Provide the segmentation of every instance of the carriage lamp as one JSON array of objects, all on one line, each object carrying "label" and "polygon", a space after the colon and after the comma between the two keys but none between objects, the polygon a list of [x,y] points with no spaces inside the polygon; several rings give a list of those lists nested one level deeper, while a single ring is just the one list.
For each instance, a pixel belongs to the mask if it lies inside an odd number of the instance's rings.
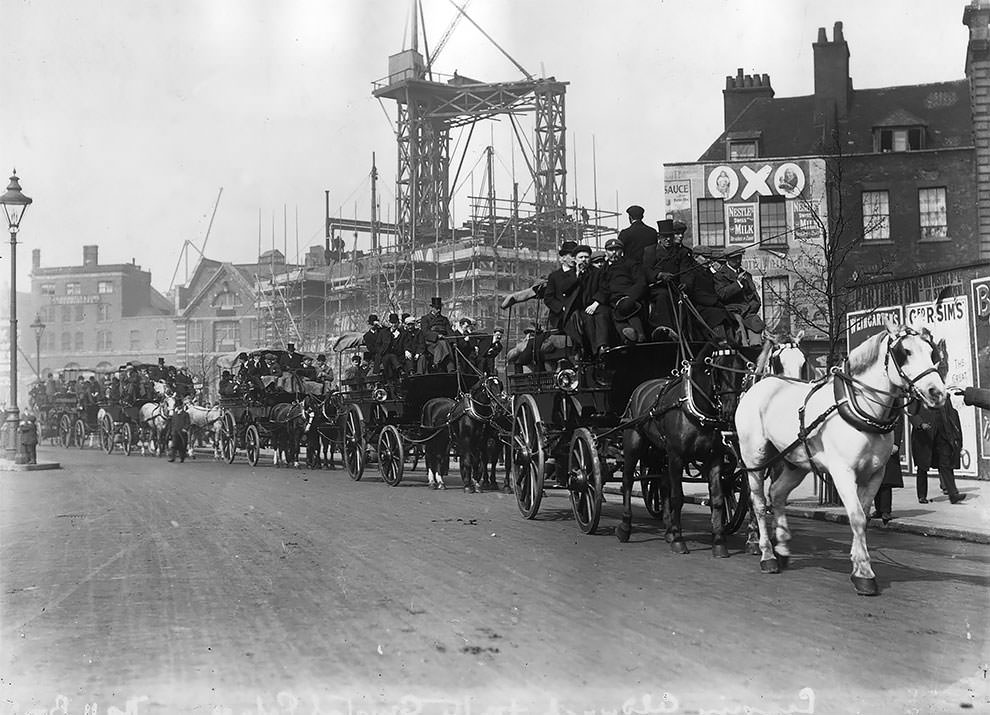
[{"label": "carriage lamp", "polygon": [[40,361],[40,345],[43,334],[46,328],[46,324],[41,321],[40,315],[36,314],[34,322],[30,324],[30,327],[34,332],[36,339],[36,370],[39,381],[42,377]]},{"label": "carriage lamp", "polygon": [[554,384],[558,389],[569,392],[573,392],[577,390],[579,383],[578,373],[576,369],[572,368],[564,368],[557,371],[554,376]]},{"label": "carriage lamp", "polygon": [[25,460],[18,448],[18,438],[19,414],[17,394],[17,304],[16,281],[16,252],[17,236],[24,213],[33,200],[22,193],[15,169],[12,173],[6,192],[0,198],[0,203],[3,207],[7,220],[10,233],[10,324],[9,333],[10,355],[10,400],[5,422],[6,437],[5,442],[6,458],[20,464]]},{"label": "carriage lamp", "polygon": [[386,389],[380,387],[373,390],[372,395],[373,400],[380,402],[384,402],[388,397],[388,393]]}]

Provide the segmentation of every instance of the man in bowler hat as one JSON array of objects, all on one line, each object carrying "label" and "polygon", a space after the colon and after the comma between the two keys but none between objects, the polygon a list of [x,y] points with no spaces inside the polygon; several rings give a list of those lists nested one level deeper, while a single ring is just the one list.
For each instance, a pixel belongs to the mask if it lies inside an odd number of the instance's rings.
[{"label": "man in bowler hat", "polygon": [[419,322],[426,345],[426,352],[434,369],[442,372],[446,372],[451,359],[451,354],[448,346],[442,337],[452,335],[452,327],[448,317],[442,314],[442,301],[440,297],[432,297],[429,313],[421,318]]}]

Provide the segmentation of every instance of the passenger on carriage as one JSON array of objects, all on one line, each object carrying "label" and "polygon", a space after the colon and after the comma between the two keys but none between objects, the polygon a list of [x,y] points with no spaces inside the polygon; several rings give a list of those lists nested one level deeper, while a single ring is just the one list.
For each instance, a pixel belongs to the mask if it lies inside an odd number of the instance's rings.
[{"label": "passenger on carriage", "polygon": [[362,356],[355,354],[351,360],[351,364],[345,369],[343,374],[342,383],[348,391],[360,391],[363,387],[363,382],[365,375],[365,371],[362,366]]},{"label": "passenger on carriage", "polygon": [[668,218],[658,222],[658,234],[662,243],[644,249],[642,266],[644,281],[649,290],[649,324],[652,339],[656,340],[668,337],[677,338],[677,311],[679,286],[683,285],[686,291],[691,291],[696,265],[690,250],[681,243],[686,227],[683,223]]},{"label": "passenger on carriage", "polygon": [[301,368],[303,364],[303,358],[296,350],[294,343],[286,343],[286,352],[281,355],[280,364],[283,371],[292,372]]},{"label": "passenger on carriage", "polygon": [[326,384],[333,384],[335,377],[334,373],[328,362],[325,354],[318,354],[316,360],[315,368],[316,370],[316,379],[325,383]]},{"label": "passenger on carriage", "polygon": [[642,309],[641,301],[646,289],[642,272],[633,260],[624,255],[623,244],[615,237],[605,243],[606,259],[597,300],[611,308],[611,317],[617,334],[622,336],[626,342],[641,342],[645,340],[643,325],[639,315]]},{"label": "passenger on carriage", "polygon": [[426,370],[426,341],[424,331],[418,326],[416,318],[410,315],[406,315],[403,320],[403,328],[402,347],[406,374],[424,374]]},{"label": "passenger on carriage", "polygon": [[106,391],[106,396],[109,402],[118,403],[121,399],[121,384],[119,378],[114,375],[111,379]]},{"label": "passenger on carriage", "polygon": [[219,397],[226,398],[235,397],[238,393],[237,384],[229,370],[223,370],[220,377],[218,388]]},{"label": "passenger on carriage", "polygon": [[368,321],[369,328],[363,336],[363,343],[370,355],[371,367],[368,374],[380,374],[382,358],[387,345],[388,338],[388,330],[381,323],[379,316],[375,313],[368,316]]},{"label": "passenger on carriage", "polygon": [[466,316],[462,316],[458,321],[454,334],[455,340],[451,341],[450,350],[456,352],[456,358],[454,362],[457,370],[464,374],[473,374],[471,367],[475,365],[478,348],[476,339],[472,338],[473,328],[475,324],[474,320]]},{"label": "passenger on carriage", "polygon": [[571,329],[569,335],[580,358],[587,359],[593,358],[610,345],[610,313],[607,298],[603,293],[602,281],[605,271],[590,265],[591,249],[588,245],[580,245],[574,251],[578,288],[574,310],[569,325]]},{"label": "passenger on carriage", "polygon": [[383,378],[388,382],[393,382],[399,378],[404,359],[403,344],[404,338],[400,323],[399,315],[392,312],[389,316],[389,323],[381,340],[382,350],[381,364]]},{"label": "passenger on carriage", "polygon": [[643,222],[645,212],[643,208],[637,205],[633,205],[626,209],[630,225],[619,233],[617,239],[622,246],[626,258],[639,267],[643,264],[644,252],[648,247],[658,245],[658,232]]},{"label": "passenger on carriage", "polygon": [[[685,293],[699,315],[690,314],[689,320],[693,337],[698,340],[707,341],[713,337],[720,341],[733,337],[735,320],[722,304],[716,291],[713,274],[707,265],[703,266],[692,259],[694,266],[690,273],[691,277],[690,283],[686,285]],[[714,251],[710,248],[700,247],[699,255],[706,257]],[[698,324],[699,316],[704,324]]]},{"label": "passenger on carriage", "polygon": [[714,284],[717,295],[725,307],[733,317],[736,342],[745,346],[761,344],[765,325],[760,313],[761,302],[757,288],[750,274],[742,268],[742,250],[737,250],[729,253],[715,256],[717,264],[712,266]]},{"label": "passenger on carriage", "polygon": [[503,351],[503,332],[501,328],[494,328],[491,336],[483,339],[478,348],[478,368],[486,376],[497,375],[496,357]]},{"label": "passenger on carriage", "polygon": [[54,397],[58,390],[58,384],[51,373],[48,373],[47,377],[45,381],[45,388],[46,396],[50,397]]},{"label": "passenger on carriage", "polygon": [[563,333],[569,317],[572,314],[579,287],[574,254],[577,244],[573,241],[564,241],[558,251],[560,267],[551,272],[547,277],[543,300],[549,310],[548,330]]},{"label": "passenger on carriage", "polygon": [[450,336],[453,330],[449,319],[441,313],[442,307],[442,301],[440,297],[432,297],[429,313],[420,319],[420,327],[423,332],[430,369],[436,372],[448,372],[451,368],[451,355],[449,347],[441,337]]},{"label": "passenger on carriage", "polygon": [[524,339],[508,350],[506,356],[507,362],[512,364],[515,374],[522,374],[527,366],[533,371],[539,370],[542,366],[542,361],[539,357],[537,338],[539,327],[535,322],[529,324],[523,331]]}]

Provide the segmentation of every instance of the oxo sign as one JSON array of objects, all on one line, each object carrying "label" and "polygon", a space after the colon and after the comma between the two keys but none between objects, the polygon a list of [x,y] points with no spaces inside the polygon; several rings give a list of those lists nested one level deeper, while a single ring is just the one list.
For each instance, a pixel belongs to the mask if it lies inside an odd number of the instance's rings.
[{"label": "oxo sign", "polygon": [[726,201],[755,201],[761,197],[781,196],[791,199],[800,196],[806,185],[806,168],[796,162],[771,163],[721,165],[706,167],[706,184],[708,195]]}]

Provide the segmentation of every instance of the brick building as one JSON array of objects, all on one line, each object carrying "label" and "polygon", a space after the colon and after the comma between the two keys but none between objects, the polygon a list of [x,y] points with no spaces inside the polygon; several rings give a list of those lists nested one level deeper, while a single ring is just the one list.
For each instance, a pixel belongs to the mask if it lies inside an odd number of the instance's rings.
[{"label": "brick building", "polygon": [[175,338],[172,306],[168,300],[151,286],[151,273],[134,264],[99,264],[98,245],[83,246],[83,261],[79,266],[42,267],[40,250],[35,249],[32,254],[31,292],[23,307],[19,306],[19,345],[34,350],[35,340],[28,326],[37,315],[45,325],[40,352],[42,374],[68,367],[80,367],[101,370],[117,366],[129,360],[153,362],[174,352]]}]

